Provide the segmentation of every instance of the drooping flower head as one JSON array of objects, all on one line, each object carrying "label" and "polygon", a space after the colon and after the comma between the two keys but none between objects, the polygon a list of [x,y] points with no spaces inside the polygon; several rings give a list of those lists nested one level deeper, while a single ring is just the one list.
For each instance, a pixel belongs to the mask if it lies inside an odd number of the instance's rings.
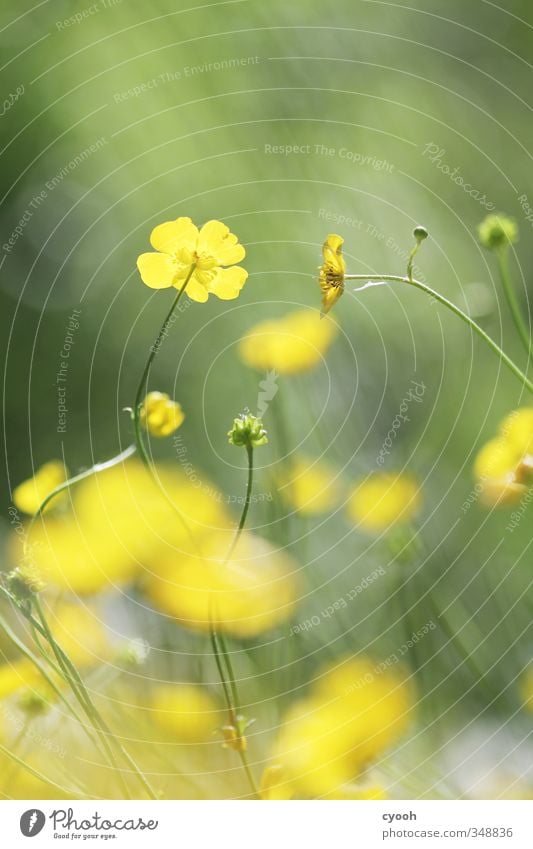
[{"label": "drooping flower head", "polygon": [[342,247],[344,240],[341,236],[335,234],[331,234],[327,236],[322,248],[323,256],[323,263],[320,268],[319,279],[320,286],[322,293],[322,315],[327,314],[344,292],[344,278],[346,270],[346,265],[342,253]]},{"label": "drooping flower head", "polygon": [[168,395],[157,391],[154,391],[147,394],[141,408],[140,417],[141,423],[150,434],[157,437],[167,437],[176,431],[181,425],[185,419],[185,415],[179,403],[172,401]]},{"label": "drooping flower head", "polygon": [[245,257],[245,249],[225,224],[216,220],[210,220],[199,229],[188,216],[160,224],[151,232],[150,241],[155,252],[143,253],[138,257],[137,264],[143,282],[151,288],[157,289],[174,287],[180,290],[194,266],[193,271],[186,288],[187,295],[194,301],[205,302],[211,293],[221,299],[228,300],[237,298],[248,276],[246,269],[235,265]]}]

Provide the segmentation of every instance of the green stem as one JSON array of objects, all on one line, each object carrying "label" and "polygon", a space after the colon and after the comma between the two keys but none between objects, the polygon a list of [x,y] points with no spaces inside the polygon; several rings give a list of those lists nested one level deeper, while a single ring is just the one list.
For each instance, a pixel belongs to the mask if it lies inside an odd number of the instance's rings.
[{"label": "green stem", "polygon": [[223,567],[227,565],[236,548],[245,525],[250,505],[252,492],[254,467],[253,460],[253,446],[247,443],[246,448],[248,463],[248,470],[246,490],[245,501],[239,523],[234,538],[223,563]]},{"label": "green stem", "polygon": [[166,333],[170,323],[173,314],[194,272],[196,266],[194,263],[191,267],[183,284],[178,291],[162,324],[157,337],[151,349],[137,389],[133,411],[133,418],[136,444],[140,455],[146,465],[150,464],[143,437],[140,419],[140,413],[143,400],[145,393],[151,367],[161,345],[162,340]]},{"label": "green stem", "polygon": [[501,361],[523,384],[533,395],[533,384],[524,373],[484,330],[469,316],[453,303],[430,287],[416,280],[396,275],[346,275],[345,279],[350,280],[394,282],[400,282],[419,289],[446,307],[463,321],[497,354]]},{"label": "green stem", "polygon": [[498,265],[503,288],[511,314],[522,343],[530,359],[532,354],[531,345],[530,331],[523,317],[522,313],[514,288],[511,278],[508,262],[508,250],[506,246],[497,251]]},{"label": "green stem", "polygon": [[28,548],[28,539],[33,526],[35,522],[42,514],[47,505],[58,495],[72,486],[94,474],[98,473],[114,466],[124,461],[135,453],[136,449],[136,445],[131,445],[120,453],[106,461],[94,464],[92,467],[72,477],[60,484],[51,491],[41,503],[37,511],[28,522],[26,536],[24,544],[24,553],[27,554]]},{"label": "green stem", "polygon": [[19,767],[26,771],[35,778],[47,785],[55,789],[59,789],[63,795],[66,789],[54,782],[38,771],[34,769],[28,764],[0,743],[0,752],[2,753],[10,759]]}]

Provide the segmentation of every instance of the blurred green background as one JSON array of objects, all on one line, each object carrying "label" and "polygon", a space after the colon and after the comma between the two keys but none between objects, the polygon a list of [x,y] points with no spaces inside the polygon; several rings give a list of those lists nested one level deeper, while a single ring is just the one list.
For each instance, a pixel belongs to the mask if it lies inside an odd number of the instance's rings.
[{"label": "blurred green background", "polygon": [[[13,487],[49,458],[63,456],[73,471],[114,454],[131,440],[124,407],[131,402],[149,347],[169,304],[169,292],[152,292],[142,285],[134,264],[156,223],[182,215],[227,222],[246,247],[249,280],[238,301],[190,305],[181,315],[155,364],[150,384],[179,398],[188,416],[181,432],[193,464],[227,493],[242,494],[244,461],[225,439],[232,418],[246,406],[255,409],[260,379],[237,359],[237,340],[257,321],[284,314],[289,308],[320,305],[315,273],[326,233],[341,232],[351,273],[403,273],[414,224],[423,223],[431,234],[416,260],[424,280],[471,313],[523,367],[526,361],[502,297],[493,259],[477,242],[476,227],[490,207],[516,217],[522,237],[510,260],[524,306],[531,291],[532,239],[521,195],[533,205],[531,157],[531,3],[510,0],[503,9],[482,0],[402,3],[357,0],[190,3],[154,2],[32,3],[4,0],[0,14],[4,96],[24,90],[2,115],[1,222],[3,246],[25,216],[22,235],[0,257],[0,315],[4,370],[5,479],[2,504],[5,517]],[[471,651],[471,665],[462,663],[443,630],[418,648],[431,699],[464,711],[470,700],[495,713],[519,702],[515,684],[529,657],[530,519],[508,534],[509,510],[460,509],[473,487],[472,458],[506,412],[528,401],[519,384],[461,323],[418,293],[391,286],[345,295],[335,311],[342,332],[322,366],[307,376],[280,379],[278,401],[288,413],[290,444],[339,466],[347,486],[376,467],[376,456],[413,378],[426,386],[423,403],[410,408],[410,422],[401,428],[385,469],[408,469],[423,481],[423,506],[420,524],[425,551],[409,580],[414,629],[429,620],[423,594],[433,585],[443,610],[454,599],[448,621]],[[304,593],[299,620],[332,602],[389,556],[373,538],[353,533],[343,509],[292,534],[291,545],[316,593]],[[357,608],[340,611],[306,640],[310,654],[365,649],[383,658],[399,643],[386,603],[392,577],[365,592]],[[81,309],[68,369],[66,433],[58,433],[56,379],[68,316]],[[278,454],[275,439],[260,457],[266,467]],[[251,518],[252,527],[269,522],[259,505]],[[172,447],[165,442],[154,449],[172,460]],[[452,180],[449,171],[462,176],[472,194]],[[269,490],[267,468],[257,486]]]}]

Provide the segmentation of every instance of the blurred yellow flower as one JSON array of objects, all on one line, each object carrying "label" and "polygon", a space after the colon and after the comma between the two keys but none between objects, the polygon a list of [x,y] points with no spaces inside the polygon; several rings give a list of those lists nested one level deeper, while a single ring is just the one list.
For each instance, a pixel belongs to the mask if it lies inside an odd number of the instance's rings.
[{"label": "blurred yellow flower", "polygon": [[283,375],[289,375],[307,371],[315,367],[325,355],[338,331],[338,326],[330,319],[321,321],[316,311],[309,309],[292,311],[280,319],[263,321],[252,327],[248,334],[240,340],[239,353],[244,363],[260,371],[274,371]]},{"label": "blurred yellow flower", "polygon": [[[282,793],[290,792],[298,798],[347,798],[348,788],[365,773],[369,766],[397,741],[404,732],[410,718],[412,704],[411,693],[400,673],[389,670],[379,672],[369,659],[346,658],[340,661],[320,676],[309,697],[296,703],[289,711],[282,726],[274,751],[275,762],[282,765]],[[376,787],[371,791],[367,788],[368,793],[378,793]]]},{"label": "blurred yellow flower", "polygon": [[236,264],[245,258],[245,248],[238,243],[238,238],[220,221],[210,220],[199,230],[189,217],[181,217],[157,226],[151,233],[150,242],[156,252],[144,253],[138,257],[137,264],[143,282],[151,288],[158,289],[174,286],[180,290],[194,265],[194,270],[186,288],[187,295],[194,301],[206,302],[210,293],[221,299],[234,299],[238,296],[248,276],[247,271]]},{"label": "blurred yellow flower", "polygon": [[203,547],[203,557],[197,554],[189,557],[180,556],[178,552],[159,559],[154,566],[154,577],[147,582],[147,593],[157,607],[190,628],[208,631],[212,620],[219,630],[241,637],[250,637],[272,628],[286,620],[293,610],[296,599],[296,585],[293,562],[286,554],[276,551],[265,541],[248,533],[243,534],[229,562],[223,564],[232,539],[232,533],[221,533],[208,539]]},{"label": "blurred yellow flower", "polygon": [[24,658],[6,660],[0,664],[0,699],[8,697],[17,691],[23,688],[34,688],[44,680],[32,662]]},{"label": "blurred yellow flower", "polygon": [[[28,535],[28,552],[23,552],[20,536],[12,533],[10,552],[16,562],[29,556],[47,582],[80,595],[88,595],[117,584],[122,584],[145,572],[151,573],[153,562],[169,554],[188,556],[195,551],[195,541],[223,528],[230,527],[230,520],[215,489],[205,480],[202,487],[196,487],[182,471],[161,466],[155,468],[158,484],[140,460],[132,459],[84,480],[72,490],[72,512],[62,515],[46,515],[35,523]],[[176,509],[189,525],[189,532],[179,520]]]},{"label": "blurred yellow flower", "polygon": [[[67,471],[63,463],[58,460],[53,460],[41,466],[34,476],[18,485],[13,492],[13,502],[18,509],[27,514],[34,515],[46,497],[58,486],[67,480]],[[67,492],[60,494],[47,505],[43,512],[45,512],[67,497]]]},{"label": "blurred yellow flower", "polygon": [[518,242],[518,227],[515,220],[505,215],[499,214],[490,214],[478,226],[478,234],[480,242],[483,246],[489,249],[497,249]]},{"label": "blurred yellow flower", "polygon": [[185,415],[179,403],[172,401],[167,394],[156,391],[152,391],[146,395],[140,411],[140,419],[143,426],[150,434],[156,437],[167,437],[176,431],[181,425],[185,419]]},{"label": "blurred yellow flower", "polygon": [[201,742],[210,740],[214,732],[220,724],[222,714],[218,704],[205,687],[191,684],[176,683],[169,685],[161,685],[155,688],[154,692],[150,699],[149,717],[150,723],[153,719],[164,731],[169,733],[174,739],[185,742]]},{"label": "blurred yellow flower", "polygon": [[479,452],[474,463],[474,474],[482,485],[480,496],[487,505],[517,503],[525,494],[533,482],[533,408],[529,407],[513,411],[501,422],[497,437],[488,441]]},{"label": "blurred yellow flower", "polygon": [[397,475],[386,473],[375,473],[356,487],[348,503],[348,510],[351,518],[365,529],[373,532],[384,530],[399,522],[408,522],[419,509],[421,504],[420,488],[418,482],[408,474]]},{"label": "blurred yellow flower", "polygon": [[344,278],[346,271],[346,265],[342,253],[342,247],[344,240],[341,236],[334,234],[329,234],[322,247],[323,257],[323,264],[320,268],[319,281],[322,294],[322,315],[327,314],[344,292]]},{"label": "blurred yellow flower", "polygon": [[290,473],[280,480],[281,485],[280,490],[283,497],[292,507],[302,515],[313,516],[333,510],[338,503],[340,494],[339,474],[324,461],[313,460],[300,456],[291,461],[290,468]]}]

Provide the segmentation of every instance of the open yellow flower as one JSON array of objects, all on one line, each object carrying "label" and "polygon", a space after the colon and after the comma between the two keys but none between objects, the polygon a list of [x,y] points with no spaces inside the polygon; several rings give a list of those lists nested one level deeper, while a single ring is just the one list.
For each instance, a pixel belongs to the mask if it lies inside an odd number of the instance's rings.
[{"label": "open yellow flower", "polygon": [[176,431],[181,425],[185,419],[185,415],[179,403],[172,401],[168,395],[157,391],[154,391],[147,394],[142,405],[140,412],[140,417],[141,423],[150,434],[157,437],[167,437]]},{"label": "open yellow flower", "polygon": [[230,532],[211,536],[203,547],[203,556],[197,554],[187,558],[176,552],[154,562],[153,577],[147,584],[147,594],[159,609],[175,618],[183,625],[196,630],[209,631],[212,620],[219,630],[239,637],[251,637],[275,627],[292,613],[296,599],[296,584],[293,561],[285,554],[274,551],[267,542],[249,533],[243,533],[229,563],[224,562],[233,536]]},{"label": "open yellow flower", "polygon": [[[13,502],[19,510],[30,515],[34,515],[46,497],[58,486],[67,480],[67,472],[63,463],[58,460],[52,460],[41,467],[36,473],[34,477],[23,482],[17,486],[13,492]],[[67,497],[67,493],[61,493],[45,507],[45,512]]]},{"label": "open yellow flower", "polygon": [[338,502],[340,493],[339,475],[324,461],[311,460],[302,456],[297,456],[291,463],[290,472],[283,477],[280,490],[284,500],[302,515],[311,516],[318,515],[332,510]]},{"label": "open yellow flower", "polygon": [[237,298],[248,276],[246,269],[235,265],[245,257],[245,249],[225,224],[216,220],[210,220],[199,230],[189,217],[181,217],[173,221],[169,221],[155,227],[150,236],[150,242],[155,251],[142,254],[138,257],[137,266],[144,283],[151,288],[158,289],[173,287],[180,289],[194,266],[194,270],[187,285],[186,293],[193,301],[206,302],[210,293],[224,300]]},{"label": "open yellow flower", "polygon": [[[205,479],[200,489],[179,469],[156,465],[157,483],[141,461],[132,459],[87,478],[72,489],[72,511],[62,514],[47,514],[35,523],[27,537],[28,551],[24,552],[20,534],[12,533],[10,553],[15,563],[24,561],[28,556],[47,584],[58,586],[80,595],[88,595],[132,579],[144,570],[151,570],[153,562],[170,552],[187,556],[196,550],[193,540],[230,526],[231,522],[215,488]],[[179,520],[177,510],[189,525],[190,535]]]},{"label": "open yellow flower", "polygon": [[309,309],[291,311],[280,319],[263,321],[253,326],[246,336],[241,339],[239,346],[239,354],[244,363],[260,371],[274,371],[282,375],[289,375],[307,371],[315,367],[325,355],[338,331],[338,327],[333,320],[321,321],[316,311]]},{"label": "open yellow flower", "polygon": [[204,686],[180,683],[166,685],[161,685],[156,688],[150,699],[148,718],[151,723],[153,719],[166,733],[177,740],[187,742],[199,742],[208,741],[221,722],[222,714],[217,703]]},{"label": "open yellow flower", "polygon": [[408,522],[418,510],[421,502],[420,489],[418,482],[408,474],[397,475],[386,473],[376,473],[360,484],[354,491],[348,503],[348,510],[352,519],[366,529],[372,532],[384,530],[399,522]]},{"label": "open yellow flower", "polygon": [[[412,701],[410,689],[398,671],[386,670],[380,673],[368,658],[349,658],[339,661],[322,675],[308,697],[296,703],[289,711],[282,726],[274,751],[275,763],[280,765],[279,772],[266,773],[262,789],[268,794],[265,798],[286,798],[290,794],[299,798],[348,798],[347,794],[357,792],[353,782],[361,779],[370,765],[398,740],[405,730],[411,715]],[[359,788],[362,798],[379,798],[380,792],[377,787],[367,789],[363,783]]]},{"label": "open yellow flower", "polygon": [[322,315],[327,314],[342,295],[344,291],[344,279],[346,271],[346,266],[345,261],[342,255],[342,246],[345,240],[339,235],[335,234],[331,234],[327,236],[322,249],[323,257],[323,264],[320,268],[319,281],[322,294]]},{"label": "open yellow flower", "polygon": [[480,494],[483,501],[489,505],[516,504],[527,492],[528,488],[533,482],[533,408],[529,407],[513,411],[501,422],[498,435],[486,443],[479,452],[474,463],[474,473],[482,486]]}]

